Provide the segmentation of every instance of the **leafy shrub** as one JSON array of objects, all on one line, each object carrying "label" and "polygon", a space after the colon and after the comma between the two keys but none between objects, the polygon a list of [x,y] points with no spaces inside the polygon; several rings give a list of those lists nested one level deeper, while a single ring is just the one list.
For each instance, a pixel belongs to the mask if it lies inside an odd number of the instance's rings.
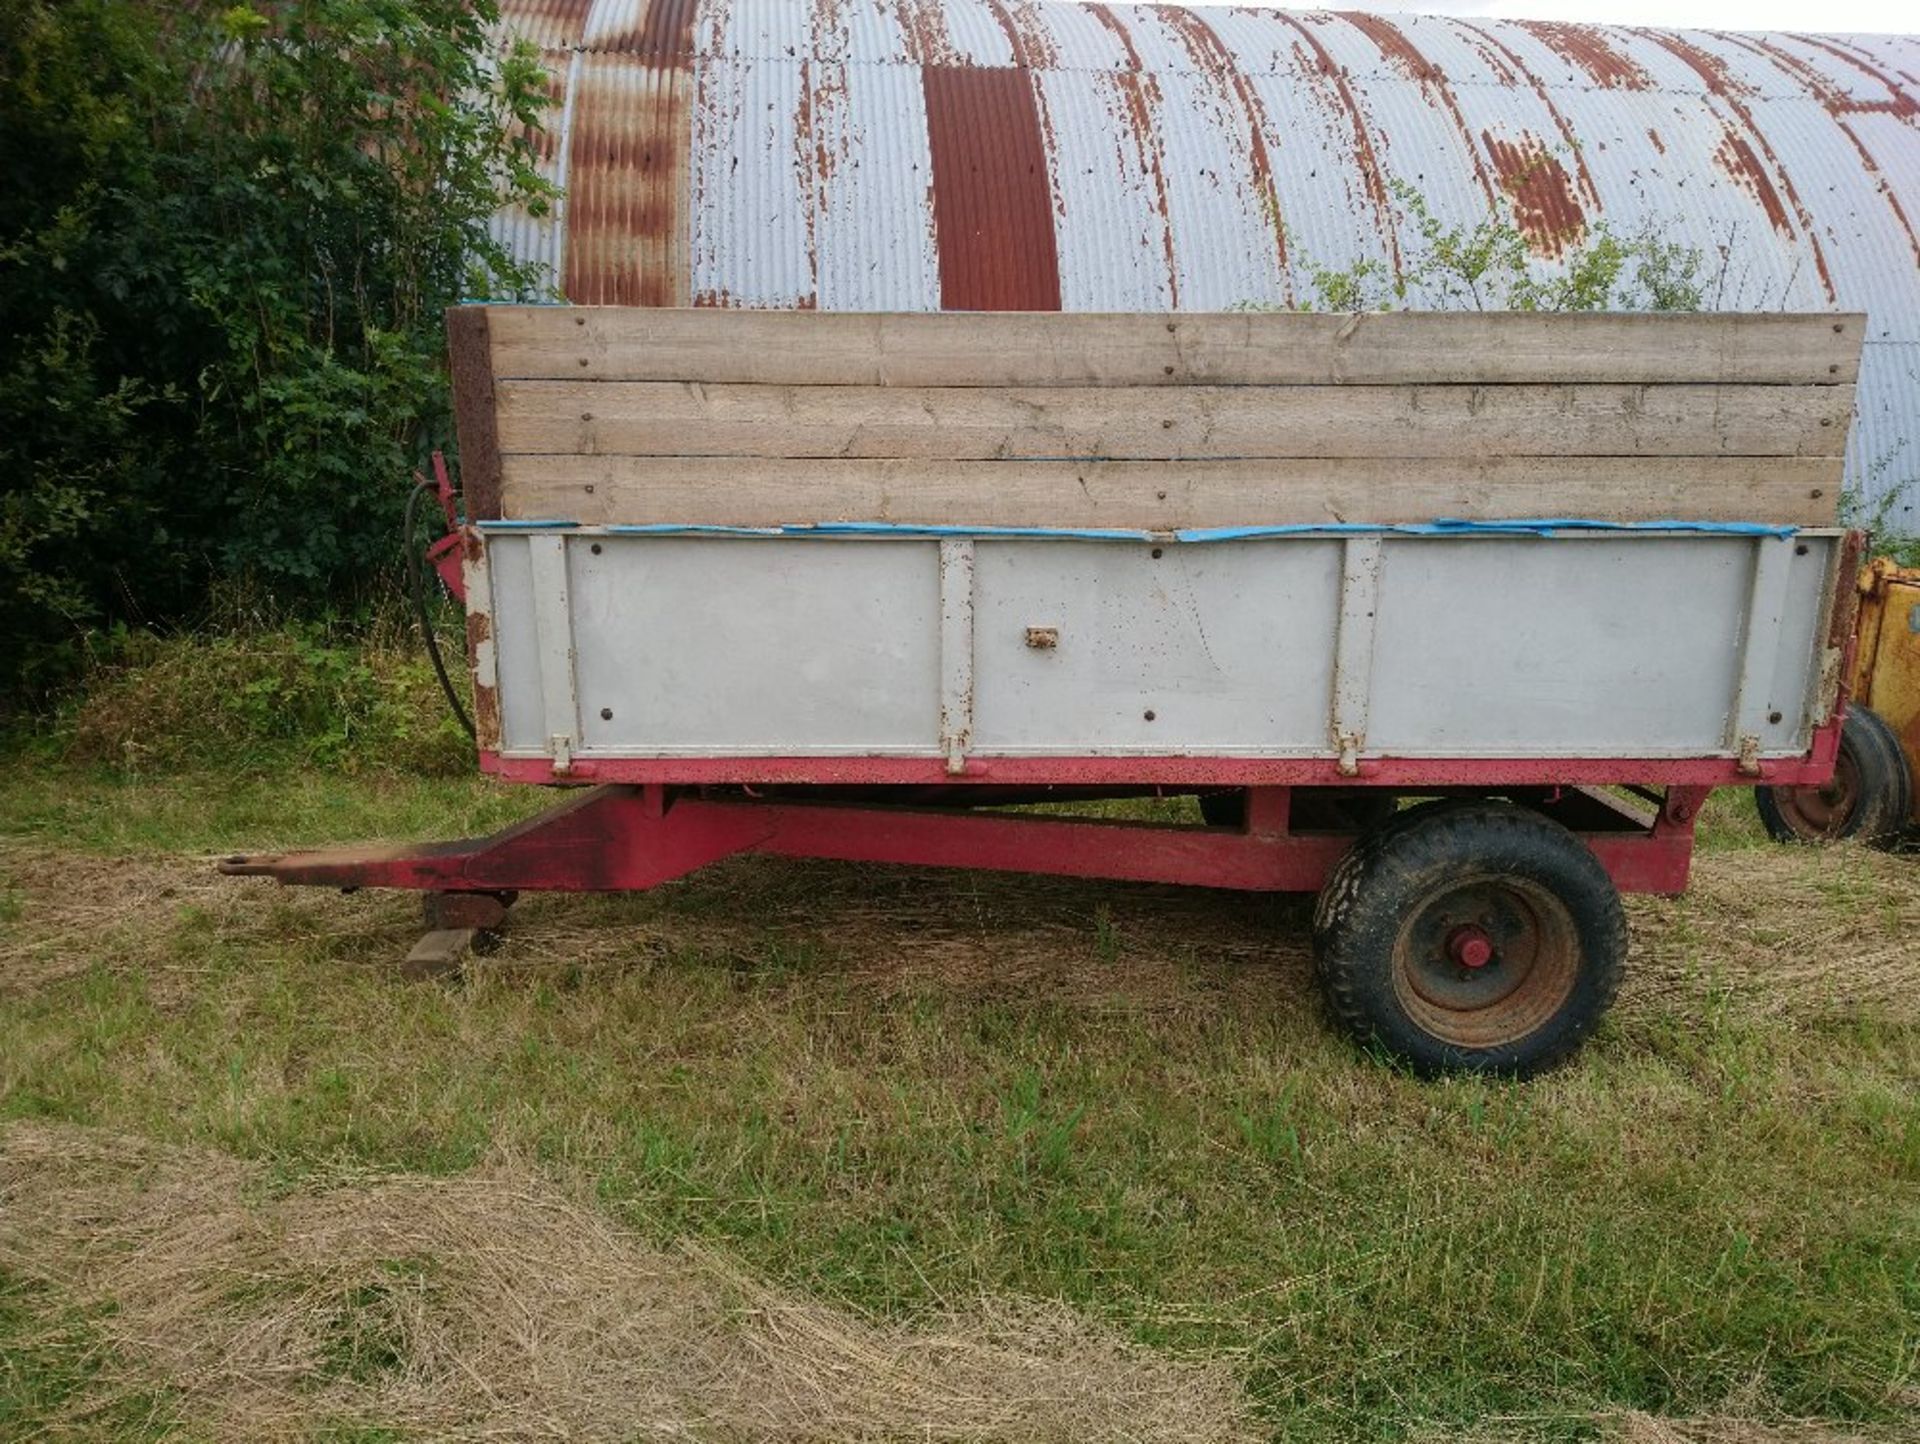
[{"label": "leafy shrub", "polygon": [[314,765],[341,771],[460,775],[473,770],[472,743],[451,716],[425,654],[396,630],[369,640],[347,628],[294,622],[274,629],[160,637],[137,630],[122,630],[111,639],[113,660],[95,665],[64,727],[68,757],[134,769],[261,768]]},{"label": "leafy shrub", "polygon": [[1440,309],[1498,311],[1698,311],[1706,304],[1701,251],[1669,239],[1652,226],[1624,236],[1602,222],[1558,238],[1562,249],[1555,266],[1538,268],[1532,243],[1504,212],[1492,210],[1475,223],[1448,225],[1436,216],[1421,191],[1399,180],[1390,185],[1419,239],[1406,249],[1398,275],[1377,259],[1363,259],[1341,269],[1305,261],[1314,294],[1314,309],[1343,312],[1392,309],[1416,294]]},{"label": "leafy shrub", "polygon": [[74,637],[88,625],[194,621],[211,588],[247,576],[314,614],[363,592],[395,563],[404,478],[433,446],[451,444],[440,313],[461,298],[527,294],[538,282],[488,235],[487,221],[503,201],[543,205],[528,139],[547,103],[544,78],[529,51],[494,54],[495,0],[263,0],[260,9],[205,0],[16,0],[0,12],[0,233],[0,333],[16,340],[0,376],[0,697],[38,690],[75,660]]}]

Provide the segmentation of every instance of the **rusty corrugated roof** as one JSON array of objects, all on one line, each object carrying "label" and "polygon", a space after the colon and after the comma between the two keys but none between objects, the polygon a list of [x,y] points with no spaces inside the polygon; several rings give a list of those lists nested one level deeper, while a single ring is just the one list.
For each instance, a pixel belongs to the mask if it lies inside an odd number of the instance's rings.
[{"label": "rusty corrugated roof", "polygon": [[568,193],[550,218],[503,214],[498,225],[520,254],[544,261],[573,301],[861,309],[1198,309],[1291,304],[1313,296],[1311,269],[1371,260],[1394,269],[1419,242],[1394,182],[1409,185],[1449,225],[1503,210],[1525,232],[1542,272],[1593,225],[1657,232],[1708,257],[1708,305],[1720,309],[1865,309],[1870,332],[1849,459],[1850,484],[1869,502],[1890,497],[1895,528],[1920,533],[1920,39],[1908,37],[1707,32],[1440,17],[979,0],[504,0],[507,24],[543,49],[560,102],[542,164]]}]

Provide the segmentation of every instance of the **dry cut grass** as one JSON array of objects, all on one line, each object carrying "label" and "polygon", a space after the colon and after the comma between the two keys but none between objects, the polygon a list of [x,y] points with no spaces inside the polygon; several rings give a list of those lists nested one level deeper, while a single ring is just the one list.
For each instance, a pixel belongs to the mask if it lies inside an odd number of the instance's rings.
[{"label": "dry cut grass", "polygon": [[640,1439],[1232,1441],[1253,1437],[1242,1389],[1227,1367],[1160,1357],[1057,1305],[984,1305],[912,1330],[878,1323],[765,1286],[703,1247],[661,1248],[621,1228],[535,1171],[499,1163],[457,1178],[391,1177],[275,1197],[258,1169],[209,1150],[160,1145],[67,1126],[15,1124],[0,1142],[0,1268],[64,1290],[83,1308],[111,1305],[100,1322],[119,1371],[72,1405],[75,1434],[118,1396],[171,1395],[198,1431],[234,1441],[310,1437],[317,1424],[366,1421],[436,1439]]}]

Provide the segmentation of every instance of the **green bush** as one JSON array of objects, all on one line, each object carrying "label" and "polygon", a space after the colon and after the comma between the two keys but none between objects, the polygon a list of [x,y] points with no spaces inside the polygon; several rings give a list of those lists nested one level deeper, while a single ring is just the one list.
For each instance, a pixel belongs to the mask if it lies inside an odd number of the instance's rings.
[{"label": "green bush", "polygon": [[312,614],[363,595],[396,561],[404,479],[431,448],[451,443],[440,312],[459,299],[529,294],[539,281],[489,237],[486,221],[504,201],[544,205],[528,139],[547,103],[543,74],[527,50],[496,53],[494,0],[287,0],[258,9],[193,0],[161,7],[142,0],[14,0],[0,17],[0,332],[13,343],[0,367],[0,699],[38,693],[78,661],[77,640],[89,626],[195,622],[211,590],[246,577]]},{"label": "green bush", "polygon": [[273,628],[163,637],[126,629],[107,639],[113,659],[95,664],[60,730],[66,757],[132,770],[249,769],[315,765],[342,772],[464,775],[473,769],[473,745],[452,717],[424,652],[394,627],[361,628],[292,623]]}]

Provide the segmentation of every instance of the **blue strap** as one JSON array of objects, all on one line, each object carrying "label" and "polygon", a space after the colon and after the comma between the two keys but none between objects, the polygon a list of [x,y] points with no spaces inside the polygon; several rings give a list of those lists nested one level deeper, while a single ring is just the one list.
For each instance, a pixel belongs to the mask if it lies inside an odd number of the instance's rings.
[{"label": "blue strap", "polygon": [[[1204,543],[1291,537],[1372,535],[1453,536],[1521,536],[1550,537],[1562,532],[1637,533],[1651,532],[1784,538],[1796,535],[1796,527],[1761,523],[1684,520],[1616,522],[1587,518],[1550,518],[1479,520],[1440,517],[1431,522],[1388,524],[1338,522],[1181,529],[1169,532],[1133,529],[984,526],[848,521],[764,526],[668,523],[606,525],[604,532],[617,535],[693,535],[784,538],[874,536],[906,538],[974,537],[1022,539]],[[571,519],[490,520],[479,523],[482,532],[572,529],[583,525]]]}]

